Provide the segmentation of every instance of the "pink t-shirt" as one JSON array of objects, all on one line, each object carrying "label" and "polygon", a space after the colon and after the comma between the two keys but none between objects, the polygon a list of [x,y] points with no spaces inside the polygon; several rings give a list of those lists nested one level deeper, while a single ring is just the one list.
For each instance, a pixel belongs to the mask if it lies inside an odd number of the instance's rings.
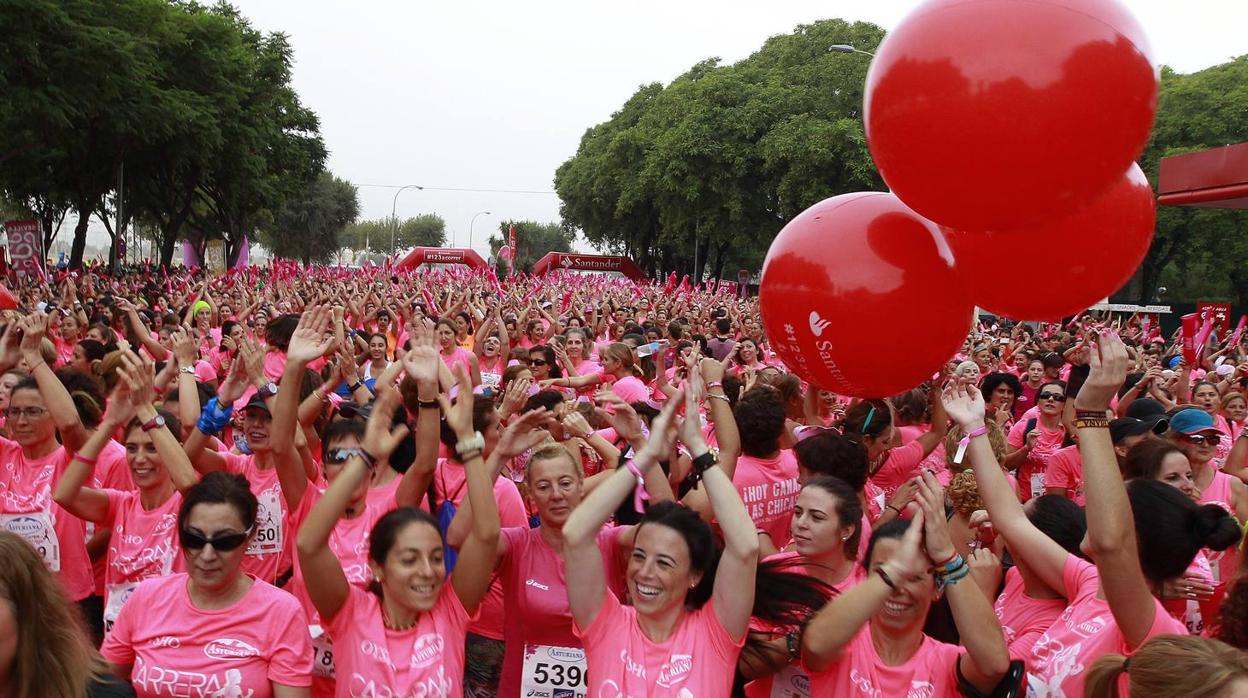
[{"label": "pink t-shirt", "polygon": [[781,545],[790,539],[790,525],[793,509],[799,492],[797,460],[791,449],[781,449],[775,458],[766,459],[743,455],[738,458],[732,481],[757,528],[769,535],[775,545]]},{"label": "pink t-shirt", "polygon": [[351,587],[344,605],[325,626],[334,643],[337,678],[336,695],[340,698],[354,698],[361,696],[461,696],[463,691],[465,643],[469,617],[448,579],[443,585],[432,610],[420,614],[415,626],[402,632],[385,628],[379,597],[358,587]]},{"label": "pink t-shirt", "polygon": [[456,347],[451,354],[445,354],[440,351],[439,356],[447,367],[453,374],[456,365],[462,365],[465,371],[471,374],[471,370],[472,366],[471,362],[472,352],[461,347]]},{"label": "pink t-shirt", "polygon": [[687,612],[665,642],[655,642],[646,637],[638,624],[636,608],[623,606],[612,593],[604,592],[601,606],[593,622],[585,629],[574,626],[574,631],[584,642],[589,673],[587,696],[645,696],[649,698],[716,698],[730,695],[734,671],[745,637],[734,641],[715,615],[712,600],[696,611]]},{"label": "pink t-shirt", "polygon": [[[1068,555],[1064,569],[1064,593],[1069,603],[1057,620],[1036,642],[1028,661],[1028,695],[1052,698],[1077,698],[1084,695],[1085,672],[1097,658],[1110,653],[1129,655],[1137,648],[1129,647],[1119,629],[1106,600],[1097,598],[1099,578],[1096,566],[1073,555]],[[1170,616],[1158,601],[1154,600],[1155,618],[1145,640],[1161,634],[1187,634],[1184,625]]]},{"label": "pink t-shirt", "polygon": [[[1047,430],[1041,422],[1037,421],[1033,429],[1038,432],[1037,441],[1025,460],[1019,466],[1017,470],[1018,490],[1021,501],[1025,502],[1032,498],[1044,494],[1045,482],[1045,472],[1049,457],[1062,447],[1066,432],[1060,426],[1053,430]],[[1020,420],[1010,430],[1007,437],[1007,442],[1012,449],[1022,448],[1026,438],[1024,434],[1028,420]]]},{"label": "pink t-shirt", "polygon": [[1066,607],[1066,599],[1037,599],[1026,595],[1022,576],[1017,567],[1010,567],[1005,574],[1005,586],[994,605],[994,611],[1002,627],[1011,659],[1027,660],[1031,654],[1032,648],[1043,632],[1049,628]]},{"label": "pink t-shirt", "polygon": [[276,468],[262,469],[258,467],[255,456],[223,453],[227,472],[245,476],[259,503],[255,525],[256,533],[244,559],[243,566],[244,571],[270,583],[275,583],[278,577],[290,570],[293,563],[294,532],[290,525],[286,501],[283,496]]},{"label": "pink t-shirt", "polygon": [[[499,687],[499,696],[527,695],[521,691],[523,670],[527,659],[534,655],[539,655],[563,666],[564,680],[557,683],[583,690],[584,683],[573,681],[566,670],[575,665],[583,675],[585,668],[584,658],[576,658],[582,642],[573,632],[573,623],[568,601],[563,559],[541,536],[541,530],[526,527],[502,528],[501,535],[507,547],[496,569],[504,592],[506,611],[504,633],[506,650]],[[614,555],[617,536],[612,535],[612,528],[605,528],[598,534],[598,543],[604,558]],[[555,683],[552,676],[540,683]]]},{"label": "pink t-shirt", "polygon": [[[1240,546],[1235,545],[1223,551],[1206,550],[1213,581],[1220,588],[1219,598],[1224,590],[1225,584],[1233,578],[1240,564],[1241,555]],[[1199,500],[1200,504],[1215,504],[1235,516],[1235,513],[1231,505],[1232,497],[1231,485],[1233,476],[1222,471],[1215,471],[1213,480],[1200,494]]]},{"label": "pink t-shirt", "polygon": [[213,610],[198,609],[190,602],[187,574],[176,574],[144,581],[133,591],[100,651],[109,663],[134,666],[130,679],[138,698],[234,697],[267,698],[272,695],[272,683],[301,687],[310,686],[312,654],[305,621],[297,602],[290,595],[258,579],[244,597],[228,608]]},{"label": "pink t-shirt", "polygon": [[629,403],[638,402],[643,402],[650,398],[650,391],[640,379],[634,376],[627,376],[614,382],[611,386],[611,391],[625,401]]},{"label": "pink t-shirt", "polygon": [[1084,486],[1082,462],[1077,445],[1071,445],[1055,452],[1049,457],[1044,476],[1045,488],[1060,487],[1066,490],[1066,496],[1081,506],[1085,506]]},{"label": "pink t-shirt", "polygon": [[889,450],[884,462],[878,470],[869,478],[886,493],[886,497],[891,497],[898,488],[904,484],[918,472],[920,464],[925,457],[923,445],[917,440]]},{"label": "pink t-shirt", "polygon": [[[111,438],[100,451],[94,471],[94,481],[88,485],[100,489],[112,489],[129,492],[135,490],[124,446]],[[92,572],[96,588],[96,594],[102,597],[106,596],[106,574],[107,556],[98,556],[92,563]],[[86,540],[90,540],[95,533],[95,525],[88,521],[86,525]]]},{"label": "pink t-shirt", "polygon": [[810,674],[811,696],[860,696],[908,698],[935,698],[959,696],[955,669],[958,658],[963,652],[959,646],[943,643],[925,635],[917,651],[909,660],[898,666],[887,666],[877,654],[871,639],[870,627],[867,623],[842,650],[836,662],[823,671]]},{"label": "pink t-shirt", "polygon": [[[475,634],[497,640],[503,640],[504,596],[502,586],[496,574],[469,630]],[[527,510],[514,482],[505,477],[497,477],[493,489],[502,528],[527,526],[528,519]],[[461,507],[467,494],[466,475],[464,465],[445,458],[439,459],[434,478],[435,493],[439,502],[449,500]]]},{"label": "pink t-shirt", "polygon": [[182,502],[182,494],[176,491],[164,503],[149,511],[142,508],[139,493],[105,489],[109,507],[101,526],[113,528],[107,553],[105,608],[104,616],[106,629],[111,626],[127,599],[141,581],[186,570],[177,536],[177,514]]},{"label": "pink t-shirt", "polygon": [[51,571],[55,573],[70,600],[79,601],[92,595],[96,589],[85,544],[85,523],[63,509],[52,500],[52,488],[69,464],[70,457],[62,446],[40,459],[27,459],[17,442],[0,437],[0,529],[23,536],[37,550]]}]

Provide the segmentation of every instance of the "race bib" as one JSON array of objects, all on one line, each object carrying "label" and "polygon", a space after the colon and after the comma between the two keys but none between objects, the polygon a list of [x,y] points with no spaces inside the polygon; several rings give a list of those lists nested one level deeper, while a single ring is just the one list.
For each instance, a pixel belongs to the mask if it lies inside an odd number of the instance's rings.
[{"label": "race bib", "polygon": [[1042,470],[1041,472],[1032,473],[1030,478],[1031,498],[1037,498],[1045,494],[1045,474]]},{"label": "race bib", "polygon": [[308,625],[311,637],[314,655],[313,675],[331,679],[335,678],[335,671],[331,639],[320,625]]},{"label": "race bib", "polygon": [[61,556],[58,538],[50,514],[46,512],[32,512],[20,514],[0,514],[0,529],[16,534],[26,539],[38,552],[50,570],[58,573],[61,569]]},{"label": "race bib", "polygon": [[105,631],[109,632],[117,619],[122,608],[136,587],[138,583],[107,584],[106,591],[106,605],[104,613]]},{"label": "race bib", "polygon": [[256,522],[256,532],[253,540],[246,552],[250,555],[263,555],[279,553],[283,550],[282,511],[280,497],[280,490],[270,489],[257,496],[258,506]]},{"label": "race bib", "polygon": [[521,696],[548,696],[552,698],[585,698],[587,690],[586,661],[584,649],[578,648],[526,644],[524,651],[524,659],[521,681]]},{"label": "race bib", "polygon": [[795,663],[791,663],[773,676],[770,698],[810,698],[810,680],[807,674]]}]

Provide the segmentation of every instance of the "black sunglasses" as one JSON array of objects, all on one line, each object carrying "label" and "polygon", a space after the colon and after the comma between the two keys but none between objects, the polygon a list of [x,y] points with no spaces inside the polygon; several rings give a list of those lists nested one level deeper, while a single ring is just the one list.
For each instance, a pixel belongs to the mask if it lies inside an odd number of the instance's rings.
[{"label": "black sunglasses", "polygon": [[1052,400],[1058,402],[1063,402],[1066,400],[1066,396],[1061,393],[1042,393],[1038,395],[1038,400]]},{"label": "black sunglasses", "polygon": [[179,542],[184,549],[195,550],[201,550],[210,543],[217,552],[228,552],[237,549],[247,540],[251,533],[253,527],[242,533],[232,533],[209,538],[186,529],[179,528]]},{"label": "black sunglasses", "polygon": [[547,365],[547,361],[543,359],[531,359],[528,363],[533,366],[543,366]]},{"label": "black sunglasses", "polygon": [[363,450],[359,448],[336,448],[328,451],[325,456],[324,463],[336,465],[344,463],[353,455],[363,455]]}]

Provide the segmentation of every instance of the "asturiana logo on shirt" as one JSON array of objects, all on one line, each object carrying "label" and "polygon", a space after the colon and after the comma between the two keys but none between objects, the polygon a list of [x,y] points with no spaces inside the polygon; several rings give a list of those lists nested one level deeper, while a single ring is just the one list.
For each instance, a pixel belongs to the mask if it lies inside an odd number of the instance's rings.
[{"label": "asturiana logo on shirt", "polygon": [[683,654],[679,655],[671,655],[668,662],[662,666],[656,681],[658,686],[668,688],[686,679],[692,670],[692,655]]},{"label": "asturiana logo on shirt", "polygon": [[241,660],[259,656],[259,650],[244,641],[232,638],[219,638],[207,643],[203,649],[206,656],[213,659],[236,660]]},{"label": "asturiana logo on shirt", "polygon": [[413,646],[410,664],[412,668],[428,665],[439,659],[443,655],[444,644],[442,636],[436,633],[430,633],[418,637]]}]

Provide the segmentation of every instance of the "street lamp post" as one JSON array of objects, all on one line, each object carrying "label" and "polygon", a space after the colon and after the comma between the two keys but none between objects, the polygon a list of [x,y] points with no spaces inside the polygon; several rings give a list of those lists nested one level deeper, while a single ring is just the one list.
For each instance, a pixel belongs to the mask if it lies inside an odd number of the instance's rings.
[{"label": "street lamp post", "polygon": [[[422,191],[424,187],[419,185],[406,185],[397,190],[392,201],[392,227],[390,255],[393,256],[395,249],[395,241],[398,227],[396,215],[397,197],[405,190],[414,188]],[[367,238],[366,240],[366,249],[367,247]]]},{"label": "street lamp post", "polygon": [[868,56],[874,58],[875,54],[861,50],[847,44],[835,44],[828,48],[828,52],[847,53],[856,53]]},{"label": "street lamp post", "polygon": [[488,211],[483,211],[475,214],[470,220],[469,238],[469,242],[468,246],[471,250],[472,247],[473,225],[477,217],[481,215],[493,215]]}]

